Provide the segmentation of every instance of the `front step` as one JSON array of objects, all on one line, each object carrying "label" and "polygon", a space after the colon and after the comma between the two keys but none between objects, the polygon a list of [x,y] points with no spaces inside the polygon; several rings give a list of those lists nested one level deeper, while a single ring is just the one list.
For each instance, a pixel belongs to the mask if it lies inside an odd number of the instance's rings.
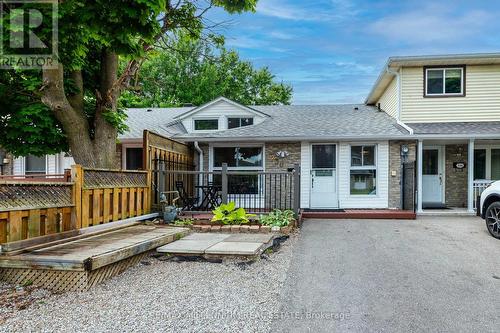
[{"label": "front step", "polygon": [[412,211],[403,210],[377,209],[367,209],[363,210],[359,209],[351,209],[353,210],[337,211],[305,211],[301,214],[303,218],[316,219],[399,219],[416,220],[416,213]]}]

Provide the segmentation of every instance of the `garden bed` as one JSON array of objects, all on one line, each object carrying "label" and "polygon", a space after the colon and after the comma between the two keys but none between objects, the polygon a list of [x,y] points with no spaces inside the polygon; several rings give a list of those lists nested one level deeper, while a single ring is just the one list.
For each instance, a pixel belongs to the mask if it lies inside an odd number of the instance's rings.
[{"label": "garden bed", "polygon": [[266,225],[262,225],[257,222],[252,222],[247,224],[231,225],[225,225],[218,223],[214,223],[207,219],[199,219],[201,220],[196,220],[191,224],[187,224],[179,225],[171,224],[174,226],[189,228],[194,231],[199,232],[211,232],[234,233],[271,233],[271,232],[284,234],[287,235],[291,233],[293,229],[296,225],[295,221],[291,222],[288,226],[282,227],[273,227]]}]

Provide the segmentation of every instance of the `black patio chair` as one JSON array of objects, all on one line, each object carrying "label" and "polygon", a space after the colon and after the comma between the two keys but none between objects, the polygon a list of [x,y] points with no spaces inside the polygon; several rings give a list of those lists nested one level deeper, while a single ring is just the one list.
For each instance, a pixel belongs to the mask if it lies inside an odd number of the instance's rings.
[{"label": "black patio chair", "polygon": [[182,181],[177,181],[175,182],[176,190],[178,191],[181,202],[182,201],[183,205],[182,210],[196,210],[199,199],[199,197],[191,196],[188,194],[184,187],[184,182]]}]

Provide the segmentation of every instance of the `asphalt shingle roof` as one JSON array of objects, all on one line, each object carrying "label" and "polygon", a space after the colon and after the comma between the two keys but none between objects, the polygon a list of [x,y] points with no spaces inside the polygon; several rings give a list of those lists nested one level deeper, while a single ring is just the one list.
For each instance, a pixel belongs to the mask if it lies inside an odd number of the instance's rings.
[{"label": "asphalt shingle roof", "polygon": [[475,135],[479,134],[483,135],[496,134],[496,135],[500,134],[500,122],[448,122],[446,123],[407,123],[407,125],[413,129],[415,134],[430,134],[443,135],[452,134]]},{"label": "asphalt shingle roof", "polygon": [[270,115],[264,122],[255,125],[221,131],[205,133],[186,133],[185,129],[172,118],[193,108],[186,108],[152,109],[151,113],[143,109],[130,109],[126,111],[129,117],[127,121],[130,131],[119,138],[142,138],[142,129],[148,129],[164,135],[187,141],[195,139],[225,138],[229,139],[248,138],[255,138],[259,139],[268,138],[337,138],[390,137],[404,137],[409,134],[406,130],[398,125],[395,120],[383,112],[379,112],[375,107],[363,105],[346,104],[342,105],[289,105],[267,106],[252,106],[252,108]]}]

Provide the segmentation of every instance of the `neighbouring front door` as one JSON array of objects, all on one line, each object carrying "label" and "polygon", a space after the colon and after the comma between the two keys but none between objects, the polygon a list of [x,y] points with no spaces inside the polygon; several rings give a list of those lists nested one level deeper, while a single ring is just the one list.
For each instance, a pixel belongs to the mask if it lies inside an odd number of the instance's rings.
[{"label": "neighbouring front door", "polygon": [[338,208],[336,173],[336,145],[332,144],[312,144],[311,187],[311,193],[310,197],[311,201],[311,208]]},{"label": "neighbouring front door", "polygon": [[422,188],[422,198],[423,208],[427,208],[444,207],[444,174],[443,151],[442,147],[424,147],[423,151]]}]

